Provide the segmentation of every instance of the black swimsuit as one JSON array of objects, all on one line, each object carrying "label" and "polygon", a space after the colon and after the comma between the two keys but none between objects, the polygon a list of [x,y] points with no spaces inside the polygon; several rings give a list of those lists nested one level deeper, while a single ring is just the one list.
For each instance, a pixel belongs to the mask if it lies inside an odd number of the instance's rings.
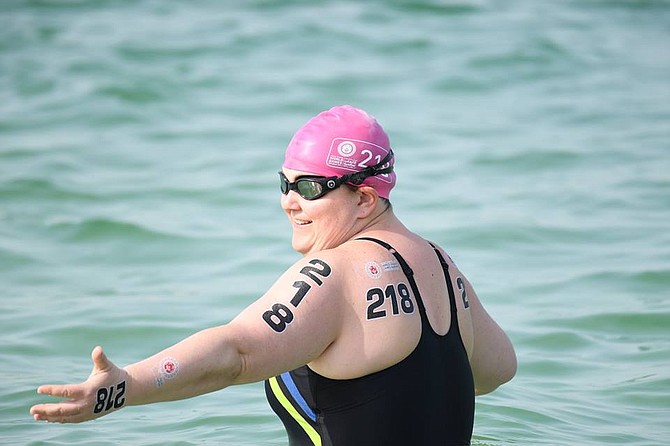
[{"label": "black swimsuit", "polygon": [[389,368],[356,379],[338,380],[323,377],[305,366],[266,380],[265,387],[268,401],[285,426],[291,446],[317,445],[328,446],[362,446],[366,445],[401,446],[470,445],[474,415],[474,384],[467,354],[462,342],[458,326],[454,293],[448,271],[448,265],[439,250],[435,249],[443,268],[449,294],[451,321],[448,333],[443,336],[436,334],[430,324],[411,269],[400,255],[388,244],[377,239],[363,238],[382,245],[397,258],[410,284],[420,312],[422,331],[418,345],[409,356]]}]

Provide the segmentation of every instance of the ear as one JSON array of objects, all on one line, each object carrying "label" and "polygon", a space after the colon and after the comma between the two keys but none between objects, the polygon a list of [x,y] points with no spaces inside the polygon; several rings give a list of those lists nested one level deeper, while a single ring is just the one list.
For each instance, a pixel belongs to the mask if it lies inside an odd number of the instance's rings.
[{"label": "ear", "polygon": [[369,216],[375,209],[379,201],[379,197],[377,191],[373,187],[367,186],[362,186],[357,188],[356,193],[358,198],[358,202],[357,204],[358,208],[359,218],[365,218]]}]

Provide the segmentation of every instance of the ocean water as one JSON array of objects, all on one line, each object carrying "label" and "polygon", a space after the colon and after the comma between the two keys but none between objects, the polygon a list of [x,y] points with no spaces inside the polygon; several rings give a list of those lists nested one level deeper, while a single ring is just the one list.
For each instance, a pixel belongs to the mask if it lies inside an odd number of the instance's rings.
[{"label": "ocean water", "polygon": [[474,445],[664,445],[670,437],[670,4],[664,0],[530,0],[254,1],[2,0],[0,14],[0,445],[284,445],[283,427],[266,404],[261,384],[242,386],[185,401],[129,408],[93,422],[76,425],[34,423],[27,410],[45,399],[34,392],[39,384],[79,382],[90,373],[90,350],[99,343],[119,366],[135,362],[202,328],[227,322],[259,295],[299,256],[291,251],[289,228],[280,209],[276,173],[290,135],[308,118],[332,105],[349,103],[369,110],[388,130],[397,156],[398,184],[391,197],[396,213],[408,226],[445,247],[474,284],[489,311],[507,331],[518,349],[519,369],[514,381],[477,400]]}]

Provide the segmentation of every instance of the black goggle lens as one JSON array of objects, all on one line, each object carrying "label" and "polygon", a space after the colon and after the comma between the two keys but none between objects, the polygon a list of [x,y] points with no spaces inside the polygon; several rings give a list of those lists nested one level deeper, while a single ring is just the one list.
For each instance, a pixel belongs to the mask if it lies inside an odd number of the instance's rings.
[{"label": "black goggle lens", "polygon": [[279,171],[281,192],[286,195],[290,190],[294,190],[303,198],[309,200],[314,200],[323,196],[327,192],[337,187],[337,184],[334,179],[322,177],[298,177],[295,182],[290,183],[285,175]]},{"label": "black goggle lens", "polygon": [[321,184],[315,181],[309,180],[298,180],[297,185],[298,193],[303,197],[307,199],[314,199],[322,195],[323,195],[323,188]]}]

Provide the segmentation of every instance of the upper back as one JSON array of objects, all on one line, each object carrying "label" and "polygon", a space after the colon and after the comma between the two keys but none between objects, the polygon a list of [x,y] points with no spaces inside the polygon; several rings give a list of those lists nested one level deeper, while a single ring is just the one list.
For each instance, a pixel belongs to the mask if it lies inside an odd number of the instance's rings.
[{"label": "upper back", "polygon": [[[423,239],[411,267],[403,254],[394,255],[395,249],[386,249],[370,240],[351,242],[347,267],[338,263],[334,269],[341,269],[343,276],[348,276],[346,301],[352,309],[341,336],[319,359],[280,378],[281,382],[292,381],[308,406],[316,409],[315,428],[326,444],[434,444],[438,438],[441,444],[469,444],[474,418],[474,382],[468,358],[456,321],[456,295],[445,282],[446,276],[435,250]],[[305,433],[274,403],[292,439],[298,440]],[[428,319],[428,303],[433,314],[437,331]],[[417,281],[425,282],[422,290],[417,289]]]},{"label": "upper back", "polygon": [[[372,241],[356,239],[337,247],[337,264],[333,271],[340,276],[338,282],[344,283],[343,293],[342,327],[338,339],[318,358],[310,363],[310,367],[321,374],[336,379],[353,378],[381,370],[399,362],[410,354],[418,344],[422,329],[417,298],[421,299],[426,310],[429,326],[424,328],[443,336],[449,331],[451,315],[448,290],[443,269],[435,250],[428,242],[412,233],[386,232],[382,233],[378,231],[367,235],[383,240],[391,245],[405,260],[411,269],[418,289],[419,297],[413,289],[410,282],[393,253]],[[454,329],[458,330],[468,353],[472,342],[472,323],[463,299],[457,298],[456,302],[458,323]],[[458,295],[460,273],[449,257],[445,256],[452,288]]]}]

